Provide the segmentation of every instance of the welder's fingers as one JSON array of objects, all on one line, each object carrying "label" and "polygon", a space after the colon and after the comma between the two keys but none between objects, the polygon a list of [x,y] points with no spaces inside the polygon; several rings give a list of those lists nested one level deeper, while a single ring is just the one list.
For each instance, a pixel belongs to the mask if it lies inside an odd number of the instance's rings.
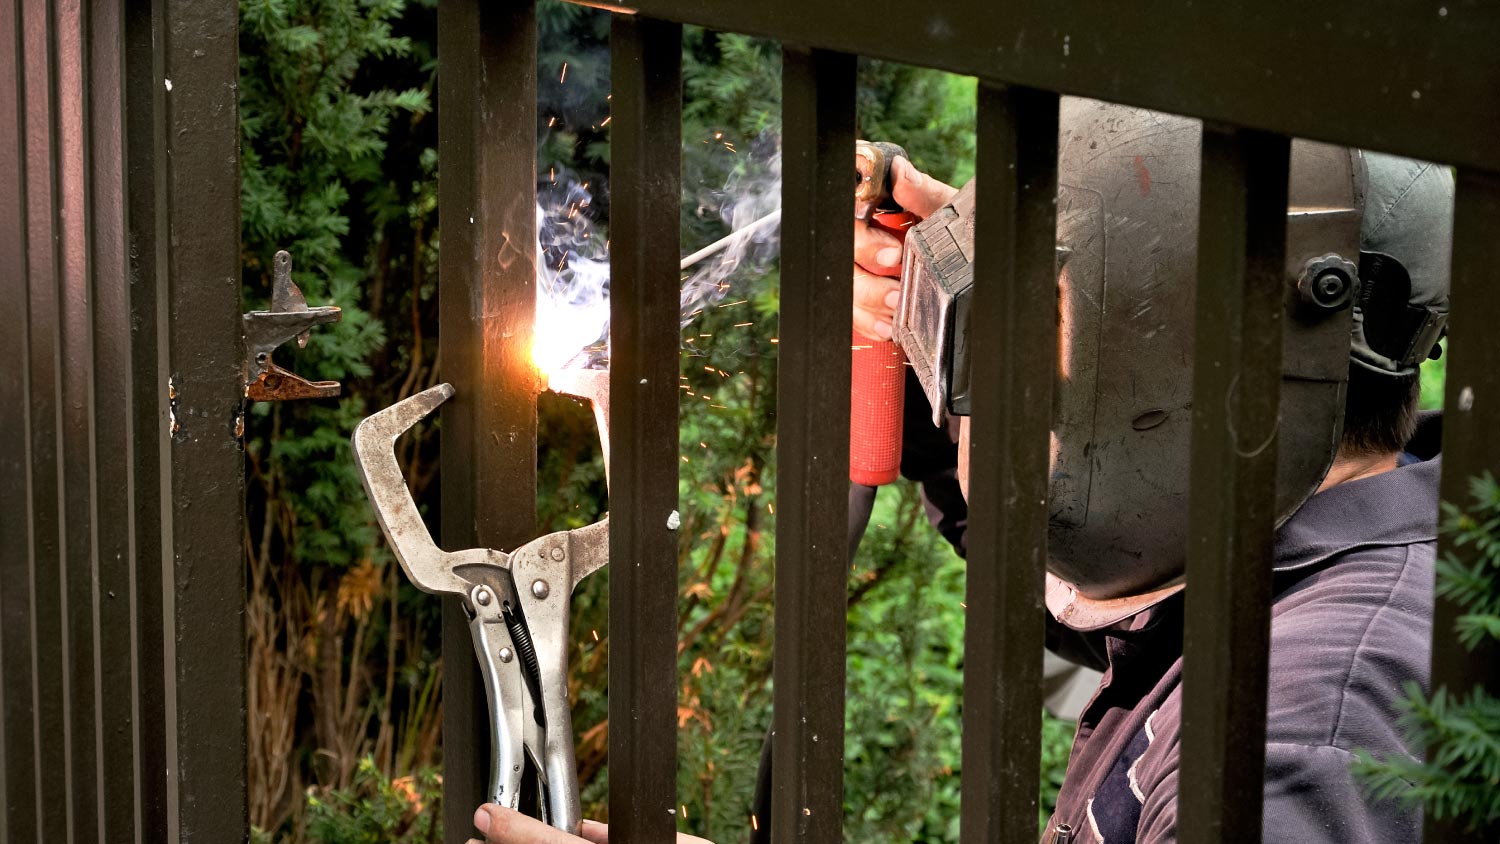
[{"label": "welder's fingers", "polygon": [[855,266],[853,282],[853,328],[866,337],[877,340],[887,340],[892,338],[891,323],[899,297],[900,284],[893,279],[869,273]]},{"label": "welder's fingers", "polygon": [[902,243],[893,235],[886,231],[856,220],[854,224],[854,257],[857,264],[869,273],[893,277],[900,276]]},{"label": "welder's fingers", "polygon": [[[608,844],[608,825],[588,820],[583,820],[581,831],[582,837],[593,844]],[[680,833],[676,837],[677,844],[711,844],[708,840]]]},{"label": "welder's fingers", "polygon": [[958,190],[923,173],[903,157],[897,157],[892,164],[891,171],[893,179],[892,198],[906,210],[922,218],[926,218],[951,201]]},{"label": "welder's fingers", "polygon": [[477,830],[484,835],[483,840],[471,839],[470,844],[578,844],[583,840],[513,810],[493,804],[484,804],[476,811],[473,822]]}]

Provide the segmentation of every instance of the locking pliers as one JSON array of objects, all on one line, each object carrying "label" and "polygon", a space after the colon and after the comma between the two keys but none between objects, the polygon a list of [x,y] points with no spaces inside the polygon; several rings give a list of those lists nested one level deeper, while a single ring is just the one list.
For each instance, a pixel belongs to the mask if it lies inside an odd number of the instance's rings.
[{"label": "locking pliers", "polygon": [[450,384],[441,384],[406,399],[361,421],[351,440],[363,484],[395,556],[414,585],[428,593],[459,596],[469,617],[471,634],[488,698],[492,745],[490,798],[499,805],[518,808],[528,761],[539,788],[542,821],[576,834],[582,818],[567,685],[569,598],[578,581],[608,563],[608,518],[584,528],[547,534],[509,553],[484,547],[448,553],[435,544],[408,489],[393,448],[396,439],[455,393]]}]

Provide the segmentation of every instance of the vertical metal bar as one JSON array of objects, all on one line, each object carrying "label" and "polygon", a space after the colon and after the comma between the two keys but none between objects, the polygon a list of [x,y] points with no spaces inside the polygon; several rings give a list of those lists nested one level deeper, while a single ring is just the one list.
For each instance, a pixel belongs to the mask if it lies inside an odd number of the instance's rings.
[{"label": "vertical metal bar", "polygon": [[625,844],[671,841],[676,823],[676,647],[677,541],[671,520],[678,503],[678,377],[680,335],[679,248],[681,115],[681,25],[617,14],[612,28],[611,250],[611,529],[609,702],[610,820]]},{"label": "vertical metal bar", "polygon": [[59,270],[60,381],[62,549],[61,561],[63,638],[61,644],[66,658],[63,685],[67,721],[64,740],[68,747],[70,833],[79,841],[103,836],[98,814],[100,785],[97,766],[95,586],[97,582],[93,504],[93,342],[92,297],[89,282],[88,203],[85,104],[87,93],[83,10],[78,2],[51,3],[56,51],[57,155]]},{"label": "vertical metal bar", "polygon": [[972,336],[974,359],[1002,363],[974,369],[969,498],[973,512],[987,514],[970,522],[966,594],[961,839],[968,843],[1029,840],[1036,834],[1042,698],[1041,691],[1051,412],[1057,338],[1056,222],[1058,98],[1054,93],[980,83],[977,116],[977,192],[975,290],[972,324],[991,327]]},{"label": "vertical metal bar", "polygon": [[[1500,241],[1494,236],[1500,229],[1500,174],[1460,169],[1457,180],[1452,276],[1452,294],[1444,418],[1442,499],[1464,508],[1472,504],[1469,479],[1486,471],[1500,476],[1500,360],[1500,336],[1492,324],[1500,308],[1500,285],[1496,285],[1496,267],[1500,265]],[[1500,646],[1489,640],[1471,652],[1463,648],[1453,635],[1454,622],[1466,611],[1449,599],[1436,600],[1433,620],[1432,689],[1444,688],[1461,697],[1476,687],[1500,694]],[[1424,842],[1476,843],[1500,840],[1500,823],[1492,822],[1467,830],[1462,823],[1441,822],[1429,815],[1425,819]],[[1472,563],[1476,551],[1470,546],[1455,546],[1450,536],[1440,538],[1440,550]]]},{"label": "vertical metal bar", "polygon": [[[0,489],[0,806],[0,843],[39,841],[37,818],[31,612],[29,481],[29,336],[27,320],[21,318],[13,331],[0,332],[0,359],[9,363],[0,367],[0,441],[10,445],[0,449]],[[25,98],[22,69],[22,34],[19,2],[0,2],[0,298],[18,305],[27,302],[27,207],[25,159]]]},{"label": "vertical metal bar", "polygon": [[243,612],[246,586],[242,566],[244,463],[242,444],[244,351],[240,320],[237,4],[232,0],[165,0],[163,26],[165,109],[164,164],[167,229],[159,234],[171,239],[166,259],[171,406],[170,507],[163,515],[171,542],[165,604],[167,629],[165,639],[169,842],[219,842],[248,837],[245,658]]},{"label": "vertical metal bar", "polygon": [[96,654],[97,740],[99,840],[136,841],[139,828],[138,810],[140,771],[137,765],[137,672],[133,524],[135,491],[132,467],[132,397],[130,296],[125,229],[125,147],[123,141],[124,76],[122,2],[89,3],[85,22],[90,230],[90,279],[93,311],[94,505],[97,577],[93,596],[97,609],[93,647]]},{"label": "vertical metal bar", "polygon": [[1223,130],[1206,125],[1203,132],[1190,485],[1190,523],[1186,567],[1182,783],[1192,783],[1193,799],[1180,801],[1180,836],[1183,841],[1260,842],[1261,829],[1278,414],[1282,344],[1281,332],[1289,145],[1287,138],[1249,131]]},{"label": "vertical metal bar", "polygon": [[852,310],[851,156],[854,140],[854,85],[856,61],[852,55],[787,46],[783,51],[783,192],[781,296],[777,410],[777,487],[773,752],[776,765],[771,817],[773,841],[833,844],[842,840],[847,562],[847,516],[850,358],[846,326]]},{"label": "vertical metal bar", "polygon": [[72,840],[68,803],[70,766],[67,746],[62,611],[61,544],[60,359],[58,312],[58,257],[55,100],[55,39],[48,5],[33,2],[22,6],[26,171],[30,429],[29,448],[31,540],[31,624],[35,720],[34,751],[38,760],[37,781],[38,827],[46,834]]},{"label": "vertical metal bar", "polygon": [[[476,0],[440,0],[438,30],[440,69],[440,215],[444,244],[440,261],[440,365],[444,378],[456,387],[456,398],[443,406],[441,466],[442,540],[447,548],[513,548],[533,538],[535,527],[535,374],[530,354],[535,303],[536,20],[532,0],[498,3]],[[444,839],[458,842],[472,835],[472,812],[485,798],[489,776],[490,743],[485,704],[466,619],[457,599],[447,600],[443,609],[443,674]]]},{"label": "vertical metal bar", "polygon": [[135,553],[132,565],[135,581],[131,593],[137,629],[134,719],[138,736],[138,841],[169,842],[168,795],[172,771],[169,763],[166,719],[168,607],[165,597],[171,563],[169,466],[172,415],[167,338],[168,324],[165,129],[164,23],[161,0],[124,0],[125,71],[121,75],[125,99],[127,237],[129,254],[128,279],[131,355],[131,472],[135,481],[132,508]]}]

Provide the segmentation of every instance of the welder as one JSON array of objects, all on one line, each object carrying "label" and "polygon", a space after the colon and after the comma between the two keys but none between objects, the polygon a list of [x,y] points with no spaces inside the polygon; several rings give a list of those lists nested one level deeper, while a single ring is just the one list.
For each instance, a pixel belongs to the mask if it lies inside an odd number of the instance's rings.
[{"label": "welder", "polygon": [[[1448,306],[1453,179],[1443,166],[1298,141],[1293,143],[1287,226],[1286,338],[1280,403],[1263,840],[1281,842],[1415,841],[1421,836],[1418,809],[1369,796],[1351,772],[1354,750],[1414,756],[1398,725],[1404,683],[1428,681],[1437,505],[1439,419],[1417,414],[1419,365],[1437,352]],[[1183,615],[1201,127],[1195,120],[1065,97],[1060,120],[1058,218],[1060,350],[1054,403],[1046,600],[1049,644],[1067,657],[1108,671],[1082,714],[1056,812],[1042,833],[1043,842],[1172,842],[1177,840]],[[905,249],[879,231],[856,230],[855,324],[866,336],[901,338],[935,414],[958,417],[961,441],[967,437],[965,368],[996,364],[963,359],[964,325],[946,333],[930,331],[911,304],[963,313],[964,279],[923,271],[910,234]],[[972,226],[973,190],[955,191],[899,160],[893,166],[895,198],[936,238]],[[494,807],[483,807],[475,820],[489,842],[562,842],[576,839]],[[958,477],[966,480],[965,449],[958,448]],[[604,840],[602,828],[585,825],[586,838]]]}]

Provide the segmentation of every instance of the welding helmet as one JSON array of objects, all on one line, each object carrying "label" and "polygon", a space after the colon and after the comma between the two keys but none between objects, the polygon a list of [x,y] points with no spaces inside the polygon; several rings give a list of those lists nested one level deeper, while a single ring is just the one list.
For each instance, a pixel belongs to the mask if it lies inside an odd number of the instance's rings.
[{"label": "welding helmet", "polygon": [[[1063,98],[1060,118],[1057,231],[1059,351],[1053,410],[1047,601],[1057,619],[1082,631],[1101,628],[1137,613],[1182,589],[1187,534],[1201,133],[1199,121],[1083,99]],[[1276,498],[1278,527],[1320,487],[1339,448],[1350,360],[1389,375],[1410,374],[1435,345],[1446,318],[1451,205],[1417,232],[1393,213],[1404,176],[1425,165],[1301,140],[1292,143],[1287,226],[1284,332]],[[969,367],[1000,364],[968,359],[968,303],[973,281],[973,184],[908,235],[902,299],[894,328],[937,414],[967,415]],[[1386,237],[1371,225],[1386,218]]]}]

